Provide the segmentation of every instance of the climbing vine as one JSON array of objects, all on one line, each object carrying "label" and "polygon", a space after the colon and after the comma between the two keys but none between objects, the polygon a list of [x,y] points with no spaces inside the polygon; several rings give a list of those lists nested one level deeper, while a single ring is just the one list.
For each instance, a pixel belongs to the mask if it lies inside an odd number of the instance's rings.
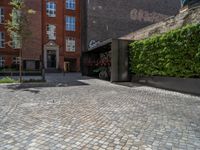
[{"label": "climbing vine", "polygon": [[169,32],[162,35],[158,35],[144,40],[134,42],[130,44],[130,61],[131,69],[130,67],[132,73],[137,75],[158,76],[184,77],[200,77],[200,25],[189,25]]}]

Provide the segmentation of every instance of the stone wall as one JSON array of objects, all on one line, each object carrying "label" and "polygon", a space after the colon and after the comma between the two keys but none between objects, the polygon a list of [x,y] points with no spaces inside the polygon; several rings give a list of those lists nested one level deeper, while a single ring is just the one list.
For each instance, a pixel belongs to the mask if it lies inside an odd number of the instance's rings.
[{"label": "stone wall", "polygon": [[188,24],[195,24],[200,23],[200,6],[196,6],[196,7],[191,8],[187,10],[181,12],[177,15],[166,19],[163,21],[146,27],[137,31],[120,38],[120,39],[139,40],[144,39],[156,34],[161,34],[177,28],[179,28]]},{"label": "stone wall", "polygon": [[95,42],[103,41],[109,38],[117,38],[124,35],[142,28],[151,24],[153,24],[178,13],[180,8],[180,1],[178,0],[140,0],[88,0],[87,3],[87,42],[89,47],[95,45]]}]

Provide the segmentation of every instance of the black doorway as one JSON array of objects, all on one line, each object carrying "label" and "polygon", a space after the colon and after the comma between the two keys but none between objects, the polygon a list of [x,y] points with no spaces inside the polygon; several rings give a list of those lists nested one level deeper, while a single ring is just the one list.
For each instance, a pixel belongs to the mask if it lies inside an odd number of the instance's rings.
[{"label": "black doorway", "polygon": [[73,58],[65,58],[64,61],[69,64],[69,69],[68,67],[69,70],[67,71],[72,72],[76,72],[77,70],[77,59]]},{"label": "black doorway", "polygon": [[47,68],[56,68],[56,51],[54,50],[47,50]]}]

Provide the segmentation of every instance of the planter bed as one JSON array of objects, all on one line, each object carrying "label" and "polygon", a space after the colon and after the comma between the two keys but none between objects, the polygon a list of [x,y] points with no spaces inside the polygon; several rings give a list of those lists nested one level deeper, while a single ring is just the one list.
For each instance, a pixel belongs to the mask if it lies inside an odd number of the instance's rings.
[{"label": "planter bed", "polygon": [[[19,72],[17,71],[0,71],[0,76],[19,76]],[[24,71],[23,74],[23,76],[40,76],[41,75],[41,71]]]},{"label": "planter bed", "polygon": [[181,92],[196,95],[200,95],[200,78],[185,78],[167,77],[154,76],[152,77],[140,77],[133,75],[132,78],[132,82],[134,82],[151,86],[159,88],[161,88],[169,90]]}]

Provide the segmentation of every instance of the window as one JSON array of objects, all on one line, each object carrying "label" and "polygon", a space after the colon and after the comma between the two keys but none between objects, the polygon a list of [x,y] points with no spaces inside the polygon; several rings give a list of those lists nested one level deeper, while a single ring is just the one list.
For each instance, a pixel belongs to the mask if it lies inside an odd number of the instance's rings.
[{"label": "window", "polygon": [[56,26],[51,24],[48,24],[47,27],[47,33],[49,40],[56,40]]},{"label": "window", "polygon": [[5,33],[4,32],[0,32],[0,48],[5,48]]},{"label": "window", "polygon": [[69,31],[75,31],[76,21],[75,17],[67,16],[66,19],[66,30]]},{"label": "window", "polygon": [[46,7],[46,12],[49,17],[56,17],[56,3],[54,2],[47,2]]},{"label": "window", "polygon": [[36,70],[36,61],[30,60],[26,60],[26,70]]},{"label": "window", "polygon": [[66,0],[66,8],[68,9],[75,10],[76,6],[75,0]]},{"label": "window", "polygon": [[20,61],[19,57],[13,57],[13,64],[18,65],[19,65]]},{"label": "window", "polygon": [[4,9],[2,8],[0,8],[0,24],[4,23]]},{"label": "window", "polygon": [[2,56],[0,56],[0,68],[1,68],[5,66],[5,58]]},{"label": "window", "polygon": [[22,22],[21,21],[20,19],[22,14],[22,11],[14,9],[12,9],[12,23],[14,24]]},{"label": "window", "polygon": [[76,46],[76,42],[75,38],[71,37],[67,37],[66,40],[66,51],[73,52],[75,52]]},{"label": "window", "polygon": [[20,37],[16,34],[13,33],[12,36],[12,46],[14,49],[18,49],[21,48],[20,43]]}]

